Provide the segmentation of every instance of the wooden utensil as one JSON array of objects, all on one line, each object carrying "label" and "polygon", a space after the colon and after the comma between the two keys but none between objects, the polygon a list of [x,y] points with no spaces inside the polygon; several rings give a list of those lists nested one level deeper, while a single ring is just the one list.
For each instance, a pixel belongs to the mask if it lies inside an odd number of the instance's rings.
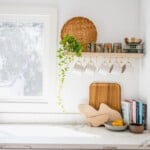
[{"label": "wooden utensil", "polygon": [[89,92],[89,104],[97,110],[98,110],[101,103],[104,103],[111,107],[113,109],[118,110],[116,111],[121,112],[121,89],[119,84],[115,83],[93,83],[90,85]]}]

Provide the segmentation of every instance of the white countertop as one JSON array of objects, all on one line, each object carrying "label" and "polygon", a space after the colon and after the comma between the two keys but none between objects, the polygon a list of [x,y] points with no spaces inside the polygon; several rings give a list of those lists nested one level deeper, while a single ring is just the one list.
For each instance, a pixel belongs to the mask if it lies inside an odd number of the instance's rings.
[{"label": "white countertop", "polygon": [[39,148],[43,150],[46,149],[71,149],[114,149],[150,149],[150,132],[146,131],[142,134],[135,134],[128,132],[130,131],[116,132],[107,130],[103,127],[100,127],[96,128],[90,127],[84,124],[82,125],[48,125],[34,125],[28,124],[24,125],[18,124],[1,124],[0,127],[0,149],[15,148],[20,148],[18,149],[27,148]]}]

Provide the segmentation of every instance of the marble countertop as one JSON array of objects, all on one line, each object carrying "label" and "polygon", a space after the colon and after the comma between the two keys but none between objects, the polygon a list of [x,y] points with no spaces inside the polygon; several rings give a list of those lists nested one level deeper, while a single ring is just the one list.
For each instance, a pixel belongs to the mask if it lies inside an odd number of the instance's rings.
[{"label": "marble countertop", "polygon": [[0,149],[16,148],[23,149],[21,148],[29,149],[33,148],[50,149],[101,149],[150,149],[150,132],[146,131],[142,134],[135,134],[131,133],[128,131],[118,132],[110,131],[106,129],[103,127],[96,127],[98,128],[90,127],[86,124],[78,125],[67,125],[45,124],[41,125],[37,124],[1,124],[0,127]]}]

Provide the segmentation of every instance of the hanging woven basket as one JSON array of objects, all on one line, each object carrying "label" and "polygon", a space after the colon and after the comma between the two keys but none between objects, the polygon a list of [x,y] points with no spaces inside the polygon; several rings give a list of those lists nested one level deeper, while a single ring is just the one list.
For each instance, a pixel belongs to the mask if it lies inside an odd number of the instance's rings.
[{"label": "hanging woven basket", "polygon": [[96,42],[97,38],[97,31],[95,26],[93,22],[87,18],[83,17],[76,17],[72,18],[65,23],[62,28],[61,33],[61,39],[63,39],[66,34],[72,35],[73,36],[82,44],[84,48],[83,51],[86,52],[87,50],[87,43],[92,42]]}]

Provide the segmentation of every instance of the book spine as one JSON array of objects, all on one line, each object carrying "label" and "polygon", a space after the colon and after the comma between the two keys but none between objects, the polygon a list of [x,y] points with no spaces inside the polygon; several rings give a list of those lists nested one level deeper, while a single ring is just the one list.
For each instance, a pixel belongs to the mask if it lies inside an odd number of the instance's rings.
[{"label": "book spine", "polygon": [[123,101],[122,104],[122,109],[123,119],[128,125],[130,122],[130,104],[127,102]]},{"label": "book spine", "polygon": [[136,122],[138,125],[139,121],[139,102],[136,102]]},{"label": "book spine", "polygon": [[139,101],[139,116],[138,120],[139,122],[137,123],[142,124],[143,123],[142,118],[143,106],[143,105],[142,101]]},{"label": "book spine", "polygon": [[127,123],[130,124],[130,103],[127,102]]},{"label": "book spine", "polygon": [[143,105],[142,118],[142,122],[144,126],[145,131],[147,128],[147,104],[143,104],[142,107]]},{"label": "book spine", "polygon": [[129,114],[130,119],[130,123],[133,123],[133,101],[131,100],[126,99],[125,102],[128,102],[129,106],[128,105],[129,109],[129,111],[128,109],[130,116]]},{"label": "book spine", "polygon": [[133,123],[133,101],[131,101],[130,106],[130,123]]},{"label": "book spine", "polygon": [[133,123],[136,123],[136,101],[133,101]]}]

